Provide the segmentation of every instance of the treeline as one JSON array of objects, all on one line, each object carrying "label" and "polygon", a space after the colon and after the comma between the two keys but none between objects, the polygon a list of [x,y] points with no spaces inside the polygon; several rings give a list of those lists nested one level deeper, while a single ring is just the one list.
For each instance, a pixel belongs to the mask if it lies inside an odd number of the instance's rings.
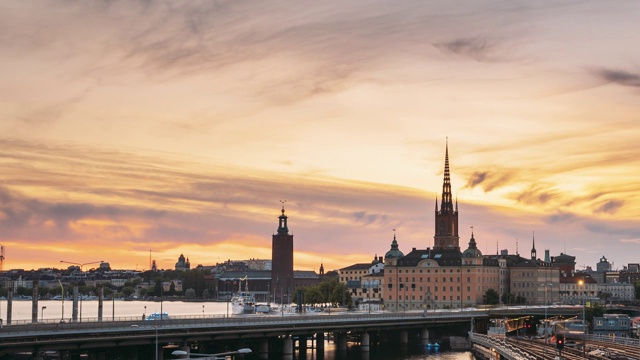
[{"label": "treeline", "polygon": [[[345,284],[339,283],[337,279],[329,279],[331,280],[322,281],[319,285],[296,288],[292,297],[292,301],[297,304],[315,306],[322,304],[328,304],[333,307],[340,306],[344,306],[351,307],[353,304],[351,293]],[[299,294],[302,294],[302,302],[299,304]]]}]

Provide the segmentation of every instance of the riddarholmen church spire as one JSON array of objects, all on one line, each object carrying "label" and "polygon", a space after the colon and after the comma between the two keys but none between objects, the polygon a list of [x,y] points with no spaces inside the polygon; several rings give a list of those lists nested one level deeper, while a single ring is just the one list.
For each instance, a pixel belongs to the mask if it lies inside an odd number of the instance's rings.
[{"label": "riddarholmen church spire", "polygon": [[436,232],[434,238],[434,249],[459,249],[458,220],[458,211],[457,198],[455,209],[452,201],[451,182],[448,148],[448,138],[447,140],[445,154],[445,163],[441,206],[439,211],[436,205],[435,218],[435,226]]},{"label": "riddarholmen church spire", "polygon": [[445,164],[443,186],[442,195],[441,212],[453,212],[453,207],[451,189],[450,173],[448,151],[448,140],[447,140],[445,156]]}]

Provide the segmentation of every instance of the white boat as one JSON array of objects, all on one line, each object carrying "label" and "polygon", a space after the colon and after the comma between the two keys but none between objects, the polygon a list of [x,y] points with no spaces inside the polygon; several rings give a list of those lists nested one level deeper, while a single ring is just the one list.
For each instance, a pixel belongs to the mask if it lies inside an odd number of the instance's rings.
[{"label": "white boat", "polygon": [[251,314],[255,313],[255,300],[254,296],[247,292],[240,292],[233,296],[231,300],[232,310],[232,314],[236,315],[247,314]]},{"label": "white boat", "polygon": [[[248,292],[248,281],[246,276],[240,280],[239,285],[239,291],[231,298],[232,310],[232,314],[236,315],[247,314],[251,314],[255,313],[256,307],[256,302],[254,296]],[[242,291],[242,284],[243,280],[245,283],[245,291]]]}]

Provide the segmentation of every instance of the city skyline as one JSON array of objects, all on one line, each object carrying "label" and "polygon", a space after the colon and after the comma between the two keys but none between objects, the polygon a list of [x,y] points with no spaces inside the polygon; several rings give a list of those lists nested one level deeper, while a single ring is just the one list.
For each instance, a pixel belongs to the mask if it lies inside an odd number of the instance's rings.
[{"label": "city skyline", "polygon": [[181,253],[190,258],[192,266],[248,258],[271,258],[271,235],[276,232],[283,199],[295,245],[295,269],[335,269],[385,254],[396,232],[401,251],[433,246],[435,201],[441,195],[445,143],[448,137],[452,191],[460,207],[460,247],[466,248],[473,227],[478,247],[484,254],[506,249],[528,255],[534,232],[538,255],[567,253],[577,257],[577,267],[594,266],[603,254],[618,267],[636,262],[640,238],[640,152],[636,143],[640,135],[640,39],[640,4],[591,1],[547,4],[488,2],[378,2],[347,1],[336,4],[266,1],[257,3],[112,1],[91,3],[42,1],[0,4],[0,78],[0,166],[0,242],[6,249],[5,268],[60,267],[60,260],[83,263],[104,259],[115,268],[147,269],[150,249],[160,268],[171,268]]}]

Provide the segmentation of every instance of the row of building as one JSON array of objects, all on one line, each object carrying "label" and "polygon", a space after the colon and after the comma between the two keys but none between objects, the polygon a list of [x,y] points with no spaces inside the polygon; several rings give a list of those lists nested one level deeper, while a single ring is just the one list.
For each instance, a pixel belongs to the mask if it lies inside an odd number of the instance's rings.
[{"label": "row of building", "polygon": [[[458,205],[452,199],[448,150],[448,145],[445,152],[444,182],[440,207],[436,198],[434,246],[423,249],[412,248],[406,255],[400,250],[395,233],[389,250],[383,258],[376,255],[371,263],[357,263],[339,270],[339,278],[352,292],[352,296],[364,306],[371,308],[384,308],[395,311],[440,308],[462,308],[486,303],[487,290],[493,289],[504,303],[546,304],[563,303],[573,304],[591,301],[609,300],[614,301],[635,301],[635,289],[632,281],[621,282],[621,276],[614,280],[610,267],[606,269],[599,263],[597,271],[575,272],[575,257],[565,254],[553,257],[546,250],[544,259],[538,258],[533,236],[530,257],[524,257],[519,254],[509,254],[506,249],[494,255],[485,255],[478,249],[473,230],[466,249],[462,250],[459,243],[458,218]],[[629,269],[634,270],[639,277],[638,264],[630,264]]]}]

